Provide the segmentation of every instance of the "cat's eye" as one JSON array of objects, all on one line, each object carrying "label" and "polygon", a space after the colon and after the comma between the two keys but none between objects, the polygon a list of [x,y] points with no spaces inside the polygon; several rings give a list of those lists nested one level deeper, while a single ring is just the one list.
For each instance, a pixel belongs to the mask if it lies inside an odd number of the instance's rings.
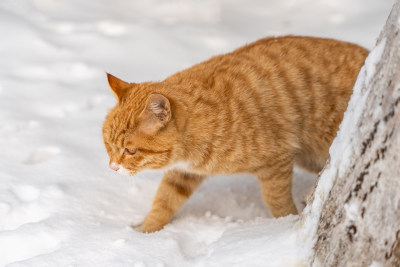
[{"label": "cat's eye", "polygon": [[138,149],[136,147],[135,149],[131,149],[125,148],[123,154],[126,155],[135,155],[137,153]]}]

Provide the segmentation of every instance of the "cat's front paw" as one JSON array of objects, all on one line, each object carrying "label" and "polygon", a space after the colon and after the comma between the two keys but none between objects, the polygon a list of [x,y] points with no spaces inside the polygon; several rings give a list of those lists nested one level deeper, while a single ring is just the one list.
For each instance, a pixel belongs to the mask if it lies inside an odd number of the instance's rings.
[{"label": "cat's front paw", "polygon": [[152,233],[158,231],[162,229],[164,225],[148,224],[143,223],[141,226],[141,231],[144,233]]},{"label": "cat's front paw", "polygon": [[146,233],[152,233],[161,230],[168,222],[168,220],[161,220],[162,217],[158,213],[157,216],[154,216],[154,215],[150,213],[145,219],[141,225],[141,232]]},{"label": "cat's front paw", "polygon": [[146,223],[146,221],[143,221],[145,222],[138,224],[134,224],[130,227],[136,231],[144,233],[152,233],[158,231],[162,229],[164,225],[157,224],[153,223]]}]

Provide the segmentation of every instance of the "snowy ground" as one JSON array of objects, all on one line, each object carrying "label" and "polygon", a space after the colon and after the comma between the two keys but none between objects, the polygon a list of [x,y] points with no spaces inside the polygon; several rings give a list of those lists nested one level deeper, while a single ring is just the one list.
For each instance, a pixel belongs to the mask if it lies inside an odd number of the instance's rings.
[{"label": "snowy ground", "polygon": [[[278,219],[273,219],[262,201],[257,182],[253,177],[242,175],[209,179],[193,196],[165,229],[153,234],[142,234],[130,229],[129,224],[141,222],[148,211],[162,174],[142,173],[135,177],[120,176],[109,170],[107,156],[102,144],[101,127],[105,115],[115,101],[107,86],[104,70],[129,81],[159,80],[175,72],[207,58],[268,35],[285,34],[324,36],[355,42],[369,48],[374,48],[376,38],[388,15],[393,2],[388,0],[291,0],[285,1],[235,0],[231,1],[205,0],[92,1],[66,0],[1,0],[0,6],[0,266],[272,266],[302,266],[299,247],[304,246],[297,237],[296,216]],[[293,191],[298,209],[304,209],[303,198],[313,184],[315,176],[296,169]]]}]

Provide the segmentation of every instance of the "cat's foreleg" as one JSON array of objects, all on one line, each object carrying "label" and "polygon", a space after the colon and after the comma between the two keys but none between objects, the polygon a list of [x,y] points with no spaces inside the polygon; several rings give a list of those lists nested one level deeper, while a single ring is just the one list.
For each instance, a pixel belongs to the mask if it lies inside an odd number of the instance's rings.
[{"label": "cat's foreleg", "polygon": [[286,216],[290,214],[298,214],[296,207],[293,201],[291,190],[292,180],[293,166],[293,162],[290,160],[285,160],[277,163],[264,169],[257,171],[256,175],[259,181],[263,198],[265,202],[269,208],[271,212],[274,217],[279,217]]},{"label": "cat's foreleg", "polygon": [[154,199],[151,210],[142,224],[140,230],[143,232],[149,233],[157,231],[163,228],[170,220],[175,213],[180,209],[197,187],[201,184],[205,177],[200,175],[192,174],[176,170],[171,170],[166,173],[163,178]]}]

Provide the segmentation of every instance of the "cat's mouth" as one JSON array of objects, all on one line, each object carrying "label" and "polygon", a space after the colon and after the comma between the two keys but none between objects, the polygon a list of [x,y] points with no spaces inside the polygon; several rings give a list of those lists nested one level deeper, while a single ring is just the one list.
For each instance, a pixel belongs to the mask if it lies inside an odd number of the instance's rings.
[{"label": "cat's mouth", "polygon": [[123,167],[122,165],[114,163],[111,163],[109,167],[118,173],[122,175],[128,176],[132,176],[136,174],[138,172],[130,170]]},{"label": "cat's mouth", "polygon": [[122,167],[122,168],[117,171],[119,174],[127,176],[132,176],[136,174],[138,172],[134,171],[131,171]]}]

